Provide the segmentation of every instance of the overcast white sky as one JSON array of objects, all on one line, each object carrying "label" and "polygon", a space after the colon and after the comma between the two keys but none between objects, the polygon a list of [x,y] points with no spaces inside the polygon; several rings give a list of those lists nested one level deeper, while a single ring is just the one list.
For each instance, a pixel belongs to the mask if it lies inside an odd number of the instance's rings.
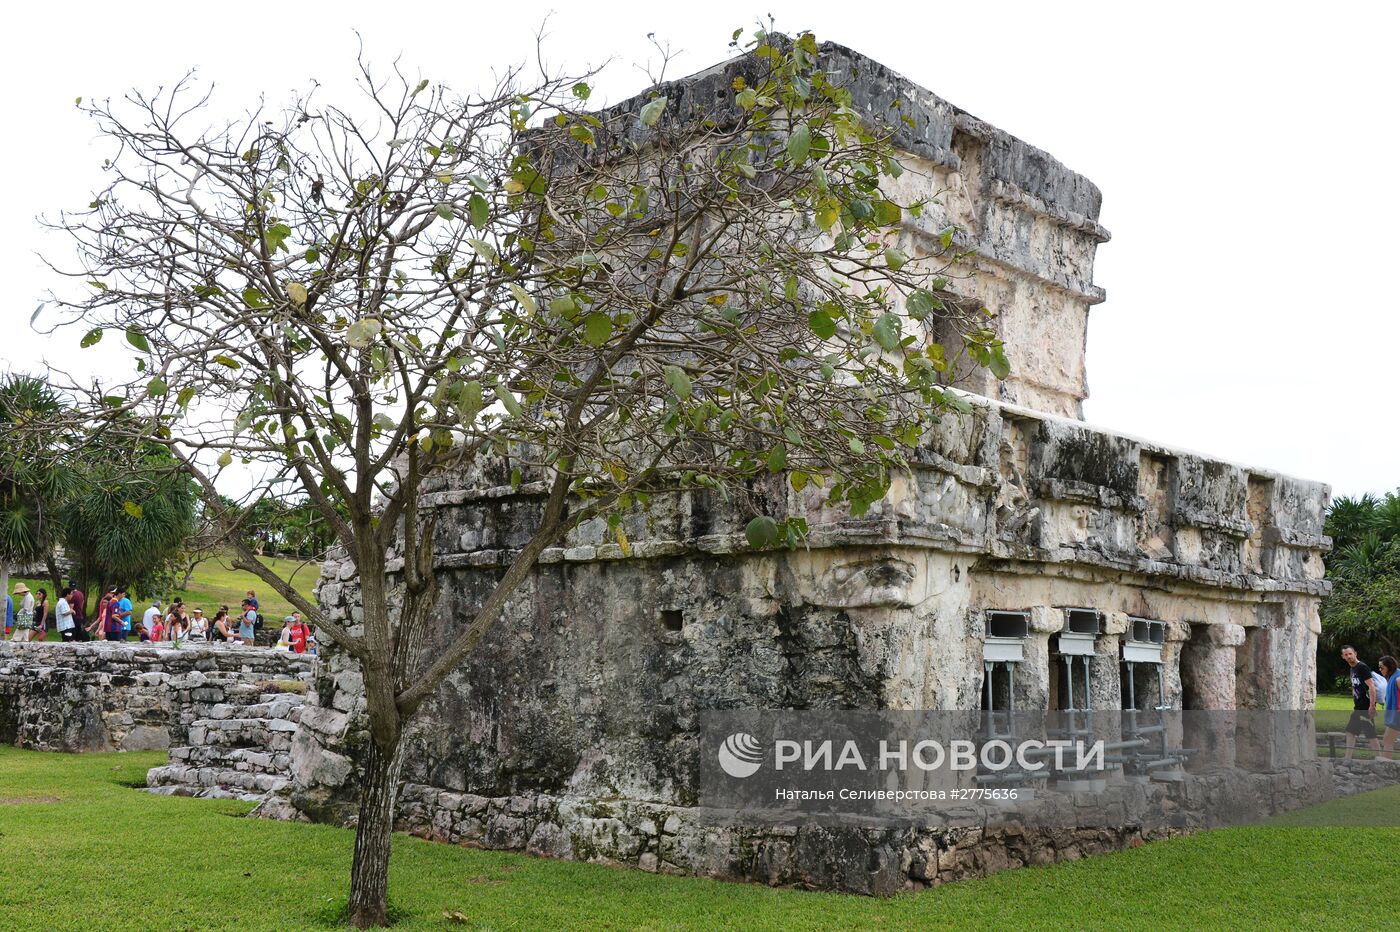
[{"label": "overcast white sky", "polygon": [[552,9],[546,50],[555,64],[581,67],[615,58],[595,92],[614,102],[642,89],[651,32],[678,51],[673,77],[725,58],[730,33],[771,11],[786,32],[806,28],[872,56],[952,102],[1048,151],[1104,191],[1103,221],[1115,237],[1100,249],[1096,278],[1109,295],[1090,315],[1088,421],[1164,442],[1328,482],[1339,495],[1400,487],[1400,435],[1396,415],[1400,301],[1393,286],[1400,190],[1396,178],[1400,16],[1395,5],[1094,4],[1090,3],[644,3],[272,3],[248,0],[236,4],[148,3],[47,3],[9,13],[0,70],[7,120],[0,160],[0,222],[5,272],[0,367],[32,369],[75,349],[78,333],[43,339],[29,331],[28,318],[52,279],[31,256],[41,243],[34,216],[90,201],[104,153],[72,101],[169,83],[191,67],[216,85],[215,107],[235,113],[264,92],[274,102],[318,79],[329,101],[349,77],[359,29],[371,58],[384,64],[401,53],[405,67],[464,91],[488,82],[491,68],[526,59],[533,47],[533,31]]}]

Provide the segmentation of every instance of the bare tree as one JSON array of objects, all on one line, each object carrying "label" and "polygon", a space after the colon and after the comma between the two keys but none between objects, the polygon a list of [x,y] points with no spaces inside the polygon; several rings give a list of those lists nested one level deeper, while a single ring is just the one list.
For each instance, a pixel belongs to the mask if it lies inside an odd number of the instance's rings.
[{"label": "bare tree", "polygon": [[[814,38],[782,39],[759,33],[733,67],[723,102],[686,97],[684,85],[661,85],[635,104],[589,113],[590,77],[505,75],[491,92],[462,98],[396,70],[384,81],[360,61],[367,116],[304,97],[287,107],[201,130],[208,102],[185,80],[166,92],[87,106],[113,147],[110,184],[86,211],[56,221],[79,245],[82,294],[54,300],[91,343],[113,333],[131,344],[138,375],[98,389],[88,414],[142,442],[164,443],[199,486],[217,518],[221,472],[237,460],[266,470],[254,495],[289,489],[309,497],[358,571],[364,622],[346,628],[281,580],[234,534],[237,562],[294,604],[362,668],[369,730],[349,899],[350,922],[363,927],[386,922],[387,870],[405,724],[473,649],[545,550],[584,520],[618,517],[661,491],[733,487],[777,473],[799,488],[814,484],[857,513],[881,498],[930,420],[957,398],[944,390],[945,375],[961,352],[1004,374],[1005,355],[983,318],[949,300],[952,230],[930,256],[901,246],[900,230],[925,204],[899,202],[890,183],[903,172],[885,130],[853,110],[849,93],[822,71]],[[534,530],[449,649],[427,658],[418,651],[435,605],[433,513],[418,503],[423,477],[440,468],[480,469],[489,464],[544,492]],[[753,547],[799,543],[805,527],[799,517],[755,515],[747,530]],[[405,555],[401,576],[385,567],[391,543]],[[934,329],[960,335],[955,347],[932,343]]]}]

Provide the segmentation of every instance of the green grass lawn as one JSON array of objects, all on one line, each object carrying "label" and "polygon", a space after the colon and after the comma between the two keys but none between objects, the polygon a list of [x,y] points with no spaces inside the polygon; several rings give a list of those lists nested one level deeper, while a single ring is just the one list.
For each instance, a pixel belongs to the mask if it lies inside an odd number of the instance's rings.
[{"label": "green grass lawn", "polygon": [[[1308,828],[1269,825],[1215,831],[1052,867],[1023,869],[885,900],[652,875],[639,871],[466,849],[404,837],[395,837],[390,893],[401,929],[603,929],[1096,928],[1395,927],[1395,904],[1383,877],[1393,877],[1400,854],[1400,828]],[[300,929],[332,926],[344,899],[353,836],[349,831],[324,826],[242,819],[248,803],[152,796],[127,788],[164,759],[163,753],[60,755],[0,748],[0,857],[7,879],[0,887],[0,929]],[[1342,803],[1355,812],[1400,810],[1399,787]]]},{"label": "green grass lawn", "polygon": [[[274,592],[256,576],[247,572],[230,568],[231,557],[220,554],[196,566],[189,589],[176,590],[172,596],[157,594],[163,605],[168,604],[168,598],[179,597],[191,608],[199,607],[204,609],[206,617],[212,619],[220,605],[228,605],[235,614],[248,589],[256,591],[262,612],[269,625],[279,628],[281,619],[292,611],[291,605]],[[297,591],[310,598],[320,569],[319,563],[306,563],[292,559],[265,557],[262,561],[283,579],[290,581]],[[138,617],[150,603],[151,593],[140,593],[138,598],[133,598],[134,615]],[[50,580],[23,578],[24,583],[32,590],[53,588]],[[98,600],[96,590],[88,592],[89,620]],[[50,617],[47,641],[61,640]],[[56,601],[54,593],[50,591],[50,613]],[[11,586],[22,580],[12,577]]]}]

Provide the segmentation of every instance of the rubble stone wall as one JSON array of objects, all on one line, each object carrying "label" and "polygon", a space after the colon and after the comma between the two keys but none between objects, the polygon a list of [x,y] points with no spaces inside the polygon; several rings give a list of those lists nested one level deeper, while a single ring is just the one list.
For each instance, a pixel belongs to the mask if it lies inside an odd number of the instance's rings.
[{"label": "rubble stone wall", "polygon": [[160,749],[188,744],[191,723],[216,714],[216,708],[255,703],[267,691],[301,689],[310,681],[313,658],[271,651],[197,645],[177,649],[97,642],[81,644],[0,642],[0,742],[33,749],[69,752]]},{"label": "rubble stone wall", "polygon": [[1343,796],[1391,785],[1400,777],[1400,764],[1316,760],[1268,774],[1215,773],[1189,776],[1182,784],[1120,784],[1086,802],[1085,824],[1077,827],[1031,825],[995,812],[941,822],[869,819],[832,824],[775,814],[667,806],[628,799],[594,799],[536,794],[490,797],[416,784],[405,785],[395,828],[438,841],[681,874],[877,895],[884,895],[995,873],[1003,869],[1079,859],[1224,824],[1241,824]]}]

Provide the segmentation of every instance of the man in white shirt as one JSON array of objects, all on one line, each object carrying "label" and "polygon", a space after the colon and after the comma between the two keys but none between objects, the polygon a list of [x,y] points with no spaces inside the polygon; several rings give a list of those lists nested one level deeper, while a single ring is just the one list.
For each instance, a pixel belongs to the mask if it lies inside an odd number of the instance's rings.
[{"label": "man in white shirt", "polygon": [[64,589],[55,609],[56,627],[63,641],[70,642],[76,640],[76,626],[74,620],[72,607],[67,599],[72,589]]},{"label": "man in white shirt", "polygon": [[151,606],[144,613],[142,619],[142,627],[146,631],[148,639],[153,634],[154,626],[162,614],[159,600],[153,600]]}]

